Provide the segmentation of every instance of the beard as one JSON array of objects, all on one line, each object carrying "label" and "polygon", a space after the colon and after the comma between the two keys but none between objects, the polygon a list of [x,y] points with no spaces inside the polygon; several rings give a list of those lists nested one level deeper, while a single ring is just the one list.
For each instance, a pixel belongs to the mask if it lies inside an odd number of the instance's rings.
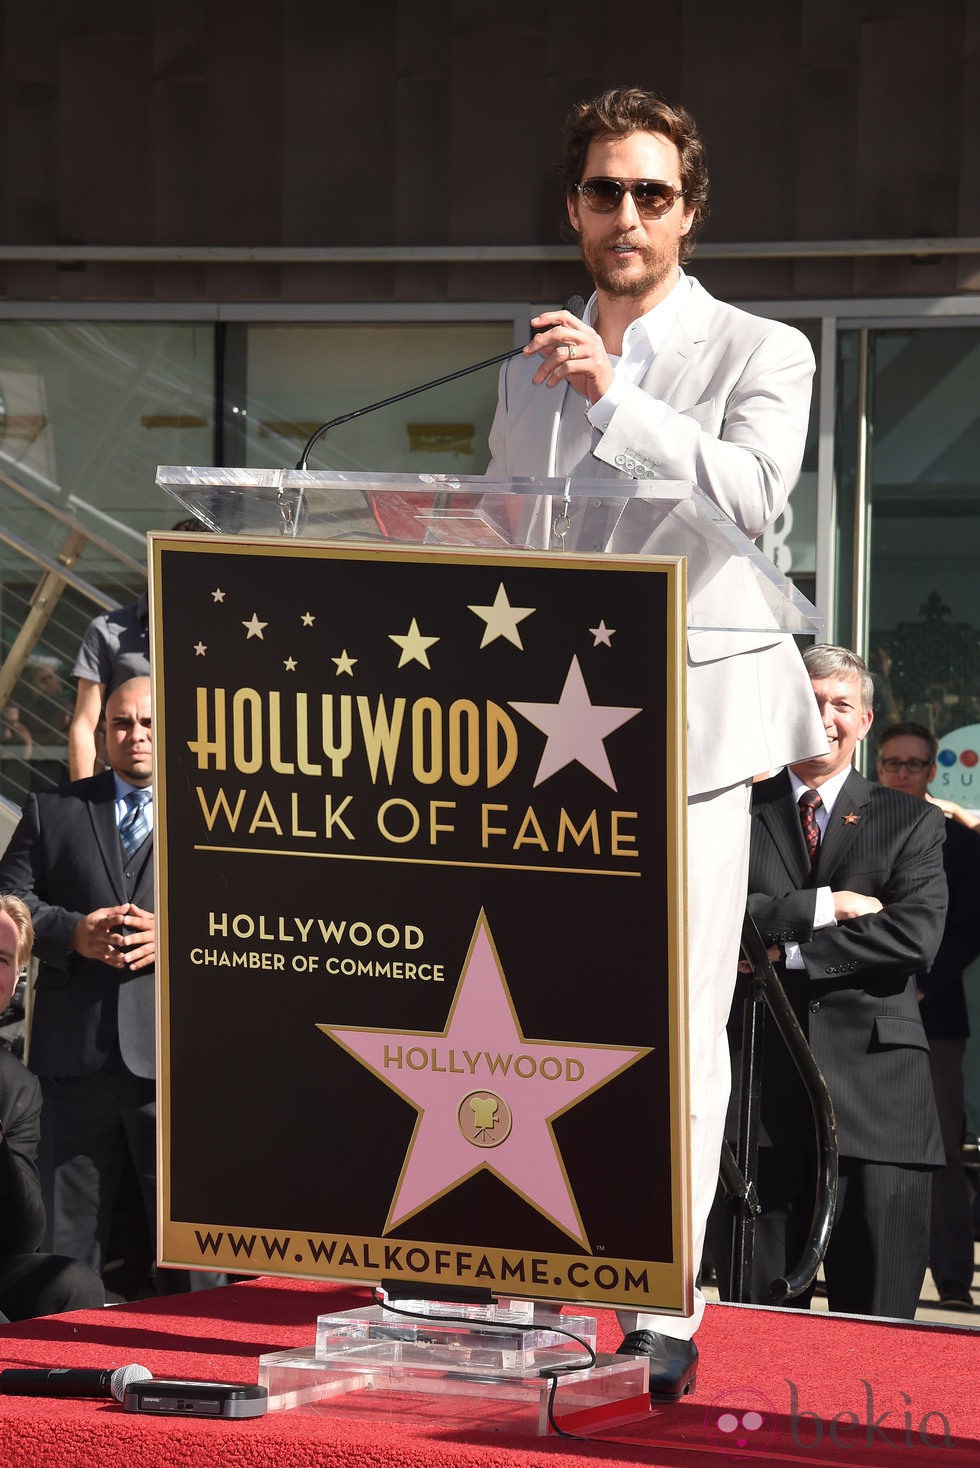
[{"label": "beard", "polygon": [[[584,240],[580,232],[579,237],[580,253],[597,289],[612,297],[627,298],[643,298],[660,289],[677,270],[679,261],[676,241],[667,242],[660,248],[633,240],[626,236],[611,237],[604,240]],[[618,268],[608,251],[617,244],[629,244],[640,258],[626,261]]]}]

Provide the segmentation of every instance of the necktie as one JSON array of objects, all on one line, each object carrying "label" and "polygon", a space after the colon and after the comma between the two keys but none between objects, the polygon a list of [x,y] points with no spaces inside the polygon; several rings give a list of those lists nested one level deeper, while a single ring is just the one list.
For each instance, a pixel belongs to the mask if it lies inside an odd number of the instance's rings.
[{"label": "necktie", "polygon": [[804,837],[811,866],[813,865],[820,842],[820,834],[816,819],[815,809],[822,804],[821,797],[817,791],[811,789],[804,792],[798,800]]},{"label": "necktie", "polygon": [[150,829],[146,813],[146,808],[152,798],[150,790],[132,790],[126,797],[128,808],[118,828],[123,849],[127,862],[148,837]]}]

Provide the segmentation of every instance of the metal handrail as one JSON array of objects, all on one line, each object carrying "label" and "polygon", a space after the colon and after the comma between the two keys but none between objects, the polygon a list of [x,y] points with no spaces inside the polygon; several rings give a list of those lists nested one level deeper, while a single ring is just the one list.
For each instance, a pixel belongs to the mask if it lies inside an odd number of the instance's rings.
[{"label": "metal handrail", "polygon": [[0,470],[0,483],[36,508],[40,509],[50,518],[56,519],[71,530],[81,532],[90,544],[120,563],[123,568],[136,575],[145,575],[146,566],[88,527],[44,496],[38,494]]},{"label": "metal handrail", "polygon": [[[121,604],[118,598],[109,595],[74,569],[84,552],[92,548],[99,556],[111,558],[122,575],[146,577],[146,567],[46,498],[29,489],[5,472],[0,472],[0,486],[9,490],[28,507],[35,509],[65,531],[60,549],[51,554],[0,523],[0,547],[7,547],[21,561],[38,573],[19,629],[0,666],[0,710],[5,709],[30,659],[37,649],[46,647],[45,633],[55,614],[63,593],[69,588],[92,607],[92,613],[114,610]],[[29,569],[24,569],[24,580],[31,580]]]},{"label": "metal handrail", "polygon": [[[120,604],[117,598],[108,597],[96,587],[72,571],[68,565],[60,559],[49,556],[12,532],[0,526],[0,543],[4,544],[46,572],[56,576],[91,601],[102,610],[115,610]],[[79,526],[77,533],[88,539],[87,532]],[[136,567],[145,575],[145,568]]]},{"label": "metal handrail", "polygon": [[751,969],[751,982],[744,1003],[736,1156],[727,1142],[723,1143],[721,1181],[735,1211],[729,1279],[729,1300],[750,1303],[755,1220],[761,1209],[756,1187],[759,1122],[762,1087],[762,1042],[767,1009],[798,1071],[811,1105],[819,1160],[814,1207],[808,1240],[795,1267],[770,1283],[770,1302],[778,1305],[803,1293],[814,1281],[829,1244],[836,1205],[838,1181],[838,1144],[832,1099],[802,1029],[769,958],[766,946],[752,917],[747,913],[743,923],[742,952]]}]

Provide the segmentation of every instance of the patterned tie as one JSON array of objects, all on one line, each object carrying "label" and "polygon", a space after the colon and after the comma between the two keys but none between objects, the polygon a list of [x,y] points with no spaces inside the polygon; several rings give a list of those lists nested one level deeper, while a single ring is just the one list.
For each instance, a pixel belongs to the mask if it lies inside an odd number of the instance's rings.
[{"label": "patterned tie", "polygon": [[820,833],[815,814],[816,808],[822,805],[821,797],[816,790],[810,789],[801,794],[798,802],[800,811],[803,832],[811,867],[815,860],[820,841]]},{"label": "patterned tie", "polygon": [[126,797],[128,809],[119,825],[119,834],[126,860],[129,861],[151,832],[145,809],[153,796],[149,789],[132,790]]}]

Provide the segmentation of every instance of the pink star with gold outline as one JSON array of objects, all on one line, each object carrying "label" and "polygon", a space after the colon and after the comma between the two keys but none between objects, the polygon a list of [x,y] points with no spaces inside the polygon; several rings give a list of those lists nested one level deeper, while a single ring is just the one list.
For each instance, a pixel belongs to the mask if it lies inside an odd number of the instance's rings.
[{"label": "pink star with gold outline", "polygon": [[[605,1046],[528,1039],[522,1032],[484,912],[480,913],[444,1031],[438,1032],[388,1031],[321,1024],[317,1026],[417,1109],[417,1119],[383,1232],[388,1232],[484,1168],[582,1245],[589,1245],[553,1130],[552,1121],[649,1053],[649,1048]],[[492,1148],[477,1146],[463,1134],[457,1119],[461,1105],[474,1092],[490,1092],[504,1101],[513,1119],[507,1138]]]}]

